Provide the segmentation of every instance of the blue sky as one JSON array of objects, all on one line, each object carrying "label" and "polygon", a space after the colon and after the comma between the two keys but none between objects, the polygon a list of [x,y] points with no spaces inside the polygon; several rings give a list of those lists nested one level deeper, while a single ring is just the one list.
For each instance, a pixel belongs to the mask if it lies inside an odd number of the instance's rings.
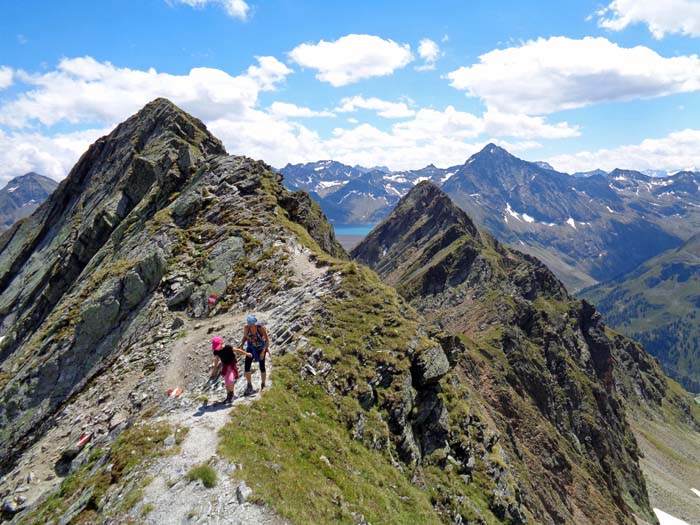
[{"label": "blue sky", "polygon": [[530,160],[546,160],[563,171],[620,167],[673,170],[700,166],[700,2],[694,0],[671,2],[620,0],[597,2],[506,1],[498,2],[312,2],[285,0],[131,0],[53,2],[0,0],[0,180],[34,170],[62,179],[87,145],[156,96],[166,96],[203,120],[232,153],[261,158],[274,165],[330,158],[353,164],[387,165],[395,169],[419,168],[431,162],[441,167],[461,163],[490,140],[500,143],[517,155]]}]

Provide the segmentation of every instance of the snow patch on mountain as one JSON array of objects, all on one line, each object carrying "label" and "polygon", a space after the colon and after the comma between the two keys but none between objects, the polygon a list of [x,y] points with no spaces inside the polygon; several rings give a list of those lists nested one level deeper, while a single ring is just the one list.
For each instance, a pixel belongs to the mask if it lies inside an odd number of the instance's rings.
[{"label": "snow patch on mountain", "polygon": [[[512,208],[510,204],[507,201],[506,206],[506,210],[505,208],[506,213],[514,218],[519,221],[522,222],[522,220],[519,213],[515,212]],[[505,221],[508,222],[506,217],[504,216]]]},{"label": "snow patch on mountain", "polygon": [[443,183],[450,179],[456,172],[447,172],[444,177],[439,181],[442,183]]},{"label": "snow patch on mountain", "polygon": [[334,181],[321,181],[318,183],[318,187],[324,189],[337,186],[342,186],[346,185],[350,181],[343,181],[338,180]]}]

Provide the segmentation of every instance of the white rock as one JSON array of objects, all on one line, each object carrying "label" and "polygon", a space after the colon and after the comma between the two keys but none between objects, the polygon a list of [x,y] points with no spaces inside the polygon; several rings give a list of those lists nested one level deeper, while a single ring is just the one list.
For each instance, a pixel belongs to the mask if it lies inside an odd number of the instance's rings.
[{"label": "white rock", "polygon": [[241,504],[245,503],[252,493],[252,488],[251,490],[243,480],[237,488],[236,493],[237,499],[240,505]]}]

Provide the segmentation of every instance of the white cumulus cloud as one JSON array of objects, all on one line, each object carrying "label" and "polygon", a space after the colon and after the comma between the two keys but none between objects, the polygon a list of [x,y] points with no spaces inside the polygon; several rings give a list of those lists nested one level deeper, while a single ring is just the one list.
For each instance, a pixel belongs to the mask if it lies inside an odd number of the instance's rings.
[{"label": "white cumulus cloud", "polygon": [[[123,68],[88,57],[63,59],[56,68],[36,73],[16,70],[13,74],[20,90],[0,102],[0,181],[32,170],[58,178],[64,177],[91,142],[156,97],[166,97],[204,121],[212,132],[222,140],[229,152],[263,159],[274,166],[330,158],[353,164],[384,164],[394,168],[416,168],[432,163],[448,165],[462,162],[484,143],[495,140],[515,151],[538,147],[536,140],[576,136],[579,130],[565,122],[549,122],[547,118],[507,113],[490,108],[481,115],[460,111],[451,105],[443,109],[413,107],[415,103],[407,100],[388,101],[375,97],[358,96],[341,99],[335,111],[352,118],[325,136],[295,120],[306,117],[333,117],[334,111],[313,109],[275,99],[261,108],[260,93],[278,87],[290,72],[289,68],[272,57],[259,57],[256,64],[236,76],[214,68],[196,68],[181,76],[157,71]],[[386,118],[403,118],[384,129],[357,120],[359,109],[374,111]],[[65,127],[84,130],[65,134]]]},{"label": "white cumulus cloud", "polygon": [[615,0],[606,7],[597,12],[599,26],[614,31],[620,31],[631,25],[639,23],[645,24],[655,38],[660,39],[667,34],[681,34],[696,37],[700,36],[700,1],[696,0]]},{"label": "white cumulus cloud", "polygon": [[360,109],[364,109],[376,111],[379,116],[390,119],[411,117],[415,115],[415,111],[409,108],[405,102],[390,102],[374,97],[366,98],[362,96],[347,97],[342,99],[339,106],[334,110],[340,113],[345,113],[354,112]]},{"label": "white cumulus cloud", "polygon": [[[14,76],[23,91],[0,102],[0,139],[0,181],[32,170],[58,178],[65,176],[79,157],[96,138],[155,98],[166,97],[206,122],[224,120],[237,123],[240,139],[230,137],[226,145],[232,153],[253,155],[265,151],[261,157],[271,162],[282,162],[290,152],[303,152],[303,131],[286,122],[284,116],[269,114],[257,109],[260,92],[274,89],[291,70],[273,57],[258,57],[257,63],[242,74],[235,76],[214,68],[195,68],[185,75],[174,75],[150,69],[144,71],[117,67],[108,62],[99,62],[88,56],[62,60],[54,70],[38,73],[15,71]],[[51,128],[58,124],[67,124],[83,129],[70,133],[56,133]],[[270,135],[283,134],[285,139],[278,142],[287,149],[277,151],[270,142]]]},{"label": "white cumulus cloud", "polygon": [[154,98],[165,97],[205,120],[224,115],[240,115],[256,104],[260,91],[273,89],[291,71],[274,57],[258,57],[258,65],[250,67],[246,74],[233,76],[219,69],[207,68],[195,68],[185,75],[174,75],[150,69],[145,71],[117,67],[108,62],[99,62],[90,57],[62,59],[57,69],[44,73],[15,72],[15,78],[30,88],[12,100],[0,104],[0,125],[22,129],[38,122],[48,127],[62,121],[74,124],[97,122],[110,125],[119,122]]},{"label": "white cumulus cloud", "polygon": [[687,169],[696,170],[700,169],[700,131],[692,128],[673,132],[664,137],[658,138],[648,138],[637,144],[625,145],[593,151],[583,151],[572,154],[566,154],[550,157],[547,161],[557,169],[571,173],[578,171],[587,171],[599,168],[608,171],[618,168],[642,170],[649,169],[673,172]]},{"label": "white cumulus cloud", "polygon": [[442,55],[439,45],[434,41],[425,37],[419,43],[417,51],[419,56],[425,62],[421,65],[416,67],[416,70],[422,71],[425,70],[431,70],[435,68],[435,63]]},{"label": "white cumulus cloud", "polygon": [[313,158],[331,158],[350,165],[384,165],[396,170],[421,168],[431,163],[444,167],[464,163],[469,156],[483,148],[488,142],[496,142],[511,151],[517,153],[539,146],[535,141],[523,141],[509,142],[492,138],[483,140],[467,141],[460,137],[444,135],[431,136],[430,140],[422,140],[408,130],[397,130],[396,125],[392,131],[384,131],[365,123],[350,129],[337,128],[333,132],[333,137],[323,142],[323,151],[330,153],[330,156],[318,156]]},{"label": "white cumulus cloud", "polygon": [[286,76],[292,73],[292,70],[279,60],[272,56],[262,56],[257,58],[259,65],[250,65],[247,71],[247,77],[255,80],[261,90],[266,91],[270,91],[276,89],[277,85],[285,80]]},{"label": "white cumulus cloud", "polygon": [[578,128],[569,126],[566,122],[553,124],[547,123],[542,117],[532,117],[525,115],[509,115],[492,110],[488,111],[481,117],[468,112],[459,111],[452,106],[447,106],[443,111],[426,108],[420,109],[413,120],[398,123],[394,125],[394,133],[410,137],[416,141],[434,140],[439,136],[447,136],[460,139],[474,138],[485,135],[523,139],[542,138],[552,139],[572,137],[580,134]]},{"label": "white cumulus cloud", "polygon": [[248,17],[250,6],[243,0],[167,0],[170,4],[177,3],[188,5],[197,8],[202,8],[211,4],[217,4],[223,7],[227,14],[232,17],[244,20]]},{"label": "white cumulus cloud", "polygon": [[12,85],[13,81],[13,76],[14,74],[12,69],[8,67],[4,66],[0,66],[0,89],[4,89]]},{"label": "white cumulus cloud", "polygon": [[0,130],[0,182],[4,183],[13,177],[33,171],[59,180],[65,177],[81,155],[86,151],[89,145],[101,136],[109,132],[109,128],[102,128],[49,136],[38,133],[27,133],[17,132],[7,133]]},{"label": "white cumulus cloud", "polygon": [[543,114],[605,102],[657,97],[700,90],[700,58],[696,55],[664,57],[644,46],[624,48],[604,38],[571,39],[564,36],[529,41],[519,46],[489,52],[480,56],[478,63],[457,69],[447,75],[453,87],[465,91],[470,96],[481,98],[487,106],[507,113]]},{"label": "white cumulus cloud", "polygon": [[413,58],[409,44],[400,44],[391,40],[372,35],[360,34],[350,34],[331,42],[322,40],[315,44],[304,43],[294,48],[289,54],[290,58],[299,65],[318,70],[316,78],[335,87],[347,85],[368,78],[388,75],[410,63]]}]

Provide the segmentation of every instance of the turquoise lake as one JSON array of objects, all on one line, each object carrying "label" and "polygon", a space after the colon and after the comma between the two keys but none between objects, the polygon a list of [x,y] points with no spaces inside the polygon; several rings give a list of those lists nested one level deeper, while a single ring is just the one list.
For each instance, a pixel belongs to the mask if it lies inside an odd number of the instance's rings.
[{"label": "turquoise lake", "polygon": [[336,235],[348,235],[365,236],[374,228],[375,224],[362,225],[352,224],[333,224],[334,230]]}]

